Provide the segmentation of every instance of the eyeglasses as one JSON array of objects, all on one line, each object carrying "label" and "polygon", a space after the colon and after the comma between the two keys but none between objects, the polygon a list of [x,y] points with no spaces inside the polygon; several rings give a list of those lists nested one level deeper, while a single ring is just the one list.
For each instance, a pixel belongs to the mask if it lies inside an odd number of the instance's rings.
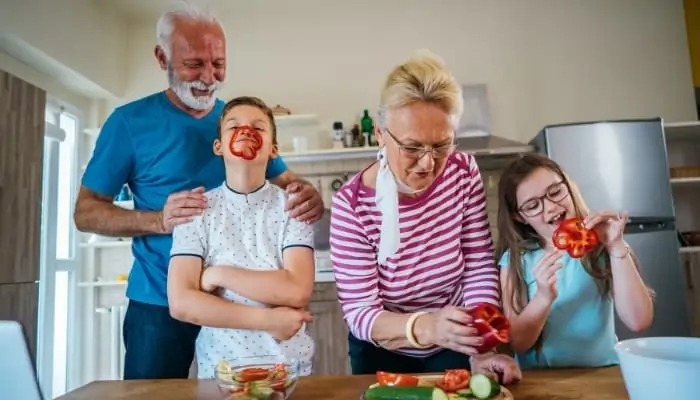
[{"label": "eyeglasses", "polygon": [[442,159],[448,157],[456,147],[455,142],[445,145],[441,145],[437,147],[427,146],[413,146],[404,144],[391,133],[388,128],[384,128],[384,130],[398,146],[401,154],[412,160],[421,160],[429,151],[434,159]]},{"label": "eyeglasses", "polygon": [[565,182],[561,181],[554,184],[549,187],[545,195],[530,199],[519,207],[518,210],[527,217],[534,217],[540,214],[544,211],[544,200],[545,198],[554,203],[559,203],[569,195],[569,189]]}]

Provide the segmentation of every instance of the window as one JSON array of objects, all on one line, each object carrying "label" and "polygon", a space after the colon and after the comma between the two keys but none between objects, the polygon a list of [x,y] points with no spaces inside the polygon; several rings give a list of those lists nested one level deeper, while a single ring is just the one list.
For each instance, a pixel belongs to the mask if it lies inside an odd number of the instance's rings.
[{"label": "window", "polygon": [[45,119],[48,124],[44,144],[44,172],[43,176],[44,196],[42,208],[42,265],[40,271],[41,283],[39,297],[39,342],[38,365],[40,385],[48,398],[54,398],[66,392],[71,379],[71,368],[74,364],[76,356],[71,352],[75,345],[76,322],[75,318],[76,274],[79,255],[77,251],[77,234],[72,217],[78,186],[79,169],[78,160],[81,124],[79,114],[55,99],[48,99],[46,108]]},{"label": "window", "polygon": [[68,336],[69,294],[70,281],[72,273],[65,271],[57,271],[56,274],[54,299],[53,344],[53,363],[52,397],[54,398],[62,395],[66,392],[67,386],[67,379],[68,355],[67,353],[69,340]]},{"label": "window", "polygon": [[77,177],[76,159],[77,153],[75,144],[78,133],[78,122],[77,117],[65,112],[60,113],[59,122],[59,127],[64,130],[66,135],[65,140],[60,143],[59,152],[58,212],[57,218],[56,259],[72,259],[74,255],[73,246],[74,229],[72,219],[74,196],[77,187],[76,183]]}]

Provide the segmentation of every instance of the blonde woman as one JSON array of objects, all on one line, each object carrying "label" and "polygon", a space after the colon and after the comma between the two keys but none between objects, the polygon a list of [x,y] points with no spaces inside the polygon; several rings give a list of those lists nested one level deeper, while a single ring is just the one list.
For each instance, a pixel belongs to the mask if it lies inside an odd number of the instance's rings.
[{"label": "blonde woman", "polygon": [[490,353],[478,355],[476,348],[481,344],[466,309],[481,302],[499,306],[499,277],[493,258],[492,240],[487,219],[484,189],[477,164],[472,156],[455,150],[455,130],[462,111],[461,87],[442,62],[431,54],[422,53],[396,67],[388,76],[382,91],[376,135],[380,148],[377,161],[348,181],[333,197],[331,223],[331,255],[338,291],[338,297],[349,331],[349,350],[353,374],[370,374],[380,371],[401,373],[442,372],[446,369],[470,369],[498,373],[506,383],[520,378],[520,372],[511,357]]},{"label": "blonde woman", "polygon": [[[635,256],[623,238],[627,215],[610,212],[589,212],[575,185],[566,175],[559,165],[544,155],[528,154],[513,162],[504,170],[499,183],[499,207],[498,216],[499,242],[497,254],[500,259],[503,300],[504,309],[511,322],[511,344],[521,368],[564,367],[598,367],[617,364],[614,314],[616,310],[625,326],[634,331],[640,331],[649,327],[653,319],[652,291],[647,288],[639,273]],[[588,229],[595,229],[600,241],[598,246],[582,258],[573,258],[564,251],[555,249],[551,238],[560,221],[579,216]]]}]

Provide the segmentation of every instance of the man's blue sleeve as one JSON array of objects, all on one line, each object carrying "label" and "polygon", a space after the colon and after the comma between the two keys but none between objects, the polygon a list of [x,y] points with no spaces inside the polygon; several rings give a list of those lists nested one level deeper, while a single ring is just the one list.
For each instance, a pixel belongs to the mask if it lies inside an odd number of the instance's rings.
[{"label": "man's blue sleeve", "polygon": [[279,177],[280,175],[288,170],[288,168],[282,157],[278,155],[278,156],[269,160],[266,171],[266,179],[270,180]]},{"label": "man's blue sleeve", "polygon": [[90,190],[103,195],[116,196],[120,191],[124,184],[128,182],[132,175],[134,160],[134,151],[126,124],[119,110],[115,110],[108,118],[101,129],[91,158],[87,166],[82,179],[82,185]]}]

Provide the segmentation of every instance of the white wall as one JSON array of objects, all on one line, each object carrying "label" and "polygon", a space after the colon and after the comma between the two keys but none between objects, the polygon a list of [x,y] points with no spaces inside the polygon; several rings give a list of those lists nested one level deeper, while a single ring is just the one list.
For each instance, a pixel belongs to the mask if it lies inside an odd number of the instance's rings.
[{"label": "white wall", "polygon": [[[681,0],[533,0],[517,2],[508,0],[447,0],[433,1],[413,0],[351,1],[297,0],[293,2],[263,0],[232,4],[220,14],[229,35],[229,74],[222,98],[243,94],[258,95],[272,105],[279,103],[298,113],[317,113],[327,128],[335,118],[350,123],[365,108],[375,108],[383,79],[392,67],[420,48],[428,48],[442,56],[462,83],[486,82],[489,87],[495,134],[522,140],[528,139],[544,124],[569,121],[658,116],[671,120],[696,119],[690,67]],[[121,103],[164,88],[167,80],[153,56],[155,18],[146,23],[134,24],[129,28],[126,85]]]},{"label": "white wall", "polygon": [[0,0],[0,40],[11,42],[17,53],[12,55],[59,80],[64,80],[66,85],[77,91],[81,91],[96,97],[123,96],[123,86],[126,79],[126,71],[125,62],[127,21],[119,14],[103,8],[95,0]]}]

